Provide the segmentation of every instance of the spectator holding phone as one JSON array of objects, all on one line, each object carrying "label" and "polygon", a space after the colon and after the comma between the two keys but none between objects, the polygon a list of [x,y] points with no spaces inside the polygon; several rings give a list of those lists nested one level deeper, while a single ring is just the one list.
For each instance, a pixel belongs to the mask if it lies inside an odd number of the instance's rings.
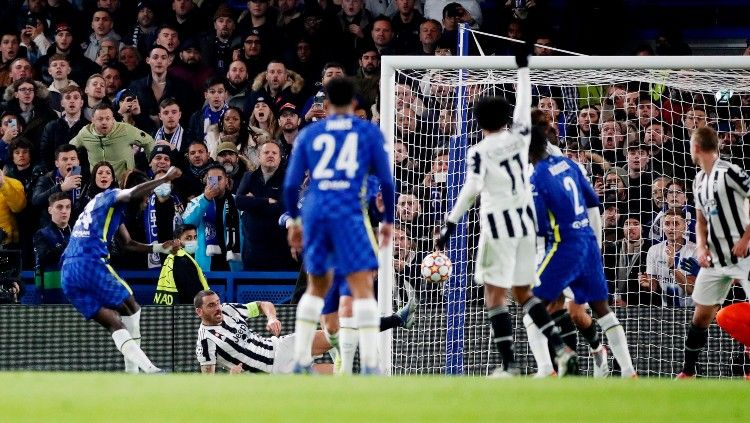
[{"label": "spectator holding phone", "polygon": [[0,165],[4,165],[10,162],[9,148],[13,141],[17,139],[20,133],[23,131],[24,125],[23,119],[13,112],[4,112],[0,118]]},{"label": "spectator holding phone", "polygon": [[[48,200],[51,195],[57,192],[64,192],[70,197],[73,209],[81,198],[83,182],[83,178],[81,174],[81,169],[76,149],[73,145],[65,144],[58,147],[55,151],[55,169],[40,177],[35,186],[32,198],[32,204],[40,209],[48,206]],[[49,221],[49,216],[40,216],[45,225]]]}]

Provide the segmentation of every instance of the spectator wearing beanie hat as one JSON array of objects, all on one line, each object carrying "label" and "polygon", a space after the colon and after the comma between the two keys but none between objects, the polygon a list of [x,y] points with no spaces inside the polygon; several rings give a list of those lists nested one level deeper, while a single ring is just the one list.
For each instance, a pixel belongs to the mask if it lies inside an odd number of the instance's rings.
[{"label": "spectator wearing beanie hat", "polygon": [[233,10],[225,4],[221,4],[214,13],[213,22],[213,27],[200,41],[200,49],[203,54],[202,59],[203,63],[213,68],[217,75],[225,75],[232,60],[232,51],[240,47],[241,40],[236,34],[236,19]]}]

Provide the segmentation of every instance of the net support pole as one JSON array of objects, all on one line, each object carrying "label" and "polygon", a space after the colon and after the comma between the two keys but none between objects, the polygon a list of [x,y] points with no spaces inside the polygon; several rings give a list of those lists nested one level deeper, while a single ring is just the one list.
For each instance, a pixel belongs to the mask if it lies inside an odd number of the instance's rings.
[{"label": "net support pole", "polygon": [[[393,155],[395,131],[395,117],[393,112],[396,106],[395,87],[395,68],[386,66],[381,68],[380,89],[380,127],[385,139],[386,149],[392,169],[394,169]],[[381,316],[389,316],[392,312],[394,281],[393,252],[393,239],[386,247],[380,248],[378,254],[379,265],[378,270],[377,292],[378,296],[378,308]],[[378,337],[378,350],[380,366],[384,375],[392,375],[392,348],[393,330],[381,331]]]},{"label": "net support pole", "polygon": [[[445,289],[446,307],[446,359],[445,368],[446,374],[459,375],[464,374],[464,341],[466,294],[468,276],[467,271],[467,226],[465,216],[457,226],[455,234],[450,240],[447,252],[453,264],[453,275],[446,283]],[[459,68],[456,104],[458,126],[456,135],[450,137],[447,186],[447,199],[446,203],[449,210],[454,205],[465,179],[465,158],[467,146],[466,86],[462,83],[465,79],[465,70]],[[457,51],[460,56],[468,55],[469,32],[466,24],[460,24],[458,30]]]}]

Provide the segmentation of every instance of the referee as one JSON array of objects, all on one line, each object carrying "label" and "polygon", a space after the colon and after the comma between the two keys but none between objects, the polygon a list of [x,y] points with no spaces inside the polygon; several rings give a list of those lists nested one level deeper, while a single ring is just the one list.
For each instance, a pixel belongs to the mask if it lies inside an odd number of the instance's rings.
[{"label": "referee", "polygon": [[748,199],[750,195],[750,175],[737,166],[719,158],[719,142],[716,132],[708,126],[696,130],[691,137],[690,150],[693,162],[701,168],[694,181],[693,190],[695,198],[697,214],[695,258],[683,259],[680,265],[686,272],[700,267],[692,295],[695,305],[694,315],[685,342],[684,366],[677,378],[694,378],[696,373],[696,362],[699,354],[707,343],[708,329],[719,307],[725,300],[734,279],[740,280],[745,290],[749,294],[748,274],[750,270],[750,261],[747,257],[750,238]]}]

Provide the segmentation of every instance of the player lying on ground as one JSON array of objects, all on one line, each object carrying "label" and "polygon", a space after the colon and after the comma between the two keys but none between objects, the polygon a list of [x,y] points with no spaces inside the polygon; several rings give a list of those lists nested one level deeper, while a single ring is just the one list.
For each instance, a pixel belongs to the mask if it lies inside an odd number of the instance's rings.
[{"label": "player lying on ground", "polygon": [[[295,334],[280,336],[282,326],[276,315],[276,310],[273,304],[268,302],[256,302],[245,304],[222,304],[218,295],[210,290],[202,290],[195,296],[194,305],[201,322],[198,332],[196,354],[203,373],[214,373],[217,364],[235,374],[244,371],[259,373],[290,373],[294,364]],[[311,348],[311,356],[321,355],[333,348],[321,329],[313,332],[313,340]],[[411,324],[409,317],[405,316],[402,308],[398,313],[381,319],[381,330],[387,330],[397,326],[405,327]],[[263,337],[248,327],[246,320],[263,314],[267,319],[266,329],[274,336]]]},{"label": "player lying on ground", "polygon": [[[378,177],[383,195],[385,211],[380,231],[381,247],[390,243],[394,213],[394,186],[383,137],[379,128],[353,114],[354,84],[347,78],[334,78],[328,82],[326,88],[329,117],[308,126],[297,136],[284,184],[284,202],[294,223],[288,228],[288,240],[294,255],[302,251],[310,282],[297,307],[295,357],[297,372],[308,372],[312,363],[311,346],[324,303],[323,297],[331,286],[334,268],[346,275],[353,295],[353,315],[359,331],[361,361],[365,373],[377,373],[377,349],[378,317],[377,303],[374,298],[372,273],[378,268],[377,245],[362,207],[363,184],[369,173]],[[298,206],[299,191],[306,171],[310,171],[310,183],[301,214]]]},{"label": "player lying on ground", "polygon": [[503,97],[483,97],[476,102],[474,114],[485,138],[467,151],[467,179],[442,229],[436,245],[438,249],[443,249],[459,221],[481,192],[479,249],[477,255],[475,281],[485,286],[485,303],[492,330],[493,341],[503,360],[503,365],[492,373],[497,377],[508,377],[521,373],[513,353],[513,331],[511,317],[506,301],[509,289],[525,312],[548,339],[555,350],[561,377],[577,368],[577,358],[575,352],[564,344],[557,329],[541,301],[533,295],[531,288],[538,283],[535,265],[536,247],[535,228],[531,190],[527,178],[531,115],[531,91],[527,51],[517,53],[518,77],[515,109],[513,113],[513,124],[510,128],[510,104]]},{"label": "player lying on ground", "polygon": [[[548,142],[542,128],[533,127],[528,159],[534,166],[531,182],[537,221],[537,233],[546,240],[546,254],[537,271],[541,282],[532,292],[547,305],[550,312],[558,312],[554,304],[559,304],[558,299],[566,288],[570,288],[575,303],[580,307],[588,303],[608,340],[614,355],[621,367],[623,378],[636,376],[628,349],[625,333],[619,321],[607,304],[608,294],[600,247],[601,226],[598,197],[576,163],[567,157],[548,155]],[[544,376],[554,373],[546,344],[547,340],[529,317],[525,315],[524,320],[529,339],[529,343],[539,368],[538,375]],[[593,320],[578,317],[582,333],[591,346],[601,347]],[[598,376],[604,376],[602,365],[596,371]],[[582,310],[574,309],[580,314]]]},{"label": "player lying on ground", "polygon": [[61,278],[63,291],[72,304],[87,320],[92,319],[110,331],[116,346],[125,358],[126,372],[137,373],[139,368],[147,373],[161,372],[140,349],[140,307],[135,300],[127,283],[121,279],[110,265],[108,246],[118,232],[126,249],[144,254],[155,252],[167,254],[179,247],[171,241],[163,243],[143,244],[133,241],[122,221],[127,203],[132,200],[140,201],[156,187],[168,181],[172,181],[181,176],[181,171],[173,166],[162,178],[143,183],[129,189],[109,189],[95,196],[87,205],[77,220],[62,258]]},{"label": "player lying on ground", "polygon": [[[697,212],[695,257],[700,266],[693,290],[692,296],[695,306],[693,316],[685,342],[684,365],[677,378],[694,378],[697,371],[697,360],[708,339],[708,328],[720,305],[724,302],[735,279],[740,281],[746,292],[750,297],[750,284],[747,279],[750,268],[750,260],[747,256],[750,242],[750,222],[748,204],[750,193],[750,175],[737,166],[719,158],[719,142],[716,132],[710,127],[696,129],[691,137],[690,148],[692,160],[701,168],[694,180],[695,208]],[[688,272],[695,262],[683,259],[680,266]]]}]

